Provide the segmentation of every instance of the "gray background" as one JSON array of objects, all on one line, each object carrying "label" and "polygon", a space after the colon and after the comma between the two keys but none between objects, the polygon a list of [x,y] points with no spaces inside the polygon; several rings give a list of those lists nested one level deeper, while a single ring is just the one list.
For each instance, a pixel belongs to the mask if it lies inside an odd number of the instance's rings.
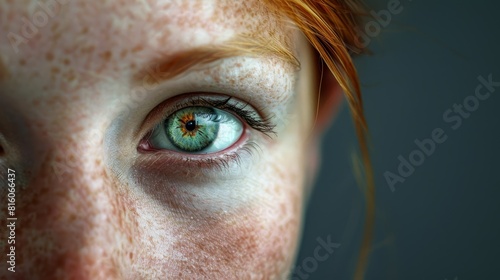
[{"label": "gray background", "polygon": [[[366,113],[371,132],[373,162],[377,189],[377,225],[374,250],[366,279],[461,279],[500,279],[500,228],[499,224],[500,202],[500,141],[499,124],[500,87],[486,100],[455,130],[443,118],[443,113],[474,93],[479,83],[477,77],[492,74],[494,81],[500,81],[500,4],[495,1],[444,1],[404,0],[402,12],[392,16],[390,24],[368,44],[374,54],[356,59],[364,93]],[[306,214],[301,248],[296,265],[301,266],[318,245],[316,238],[330,235],[333,242],[340,243],[340,247],[308,275],[308,279],[351,279],[362,231],[364,204],[362,193],[356,184],[350,157],[357,144],[346,104],[324,139],[322,168]],[[430,138],[432,130],[439,127],[443,129],[448,137],[404,182],[396,184],[394,193],[389,187],[383,175],[386,170],[397,174],[399,154],[406,158],[416,147],[414,139]],[[388,1],[371,0],[366,2],[374,12],[386,8]]]}]

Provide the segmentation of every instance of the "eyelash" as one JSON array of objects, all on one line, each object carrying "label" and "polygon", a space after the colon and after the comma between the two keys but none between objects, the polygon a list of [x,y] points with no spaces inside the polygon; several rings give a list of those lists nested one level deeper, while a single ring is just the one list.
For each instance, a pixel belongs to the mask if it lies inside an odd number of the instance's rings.
[{"label": "eyelash", "polygon": [[[187,107],[196,106],[209,106],[214,108],[231,112],[235,114],[241,118],[245,124],[271,138],[276,135],[275,126],[272,122],[270,117],[256,117],[256,112],[252,109],[247,109],[250,105],[244,101],[230,102],[233,97],[218,98],[210,99],[198,96],[191,98],[186,101],[174,105],[172,109],[168,110],[169,113],[163,118],[155,126],[161,125],[172,113]],[[255,152],[260,150],[259,144],[254,141],[247,141],[243,145],[236,150],[229,153],[222,151],[215,153],[215,157],[207,155],[202,156],[198,155],[182,156],[182,161],[186,164],[192,165],[194,167],[216,168],[221,170],[229,167],[233,161],[239,166],[241,162],[241,153],[245,152],[251,156]],[[144,145],[139,145],[139,149],[145,152],[159,152],[164,150],[157,150],[149,148],[144,148]],[[149,144],[149,138],[153,129],[142,140]],[[162,159],[162,164],[169,165],[169,159],[165,163]],[[232,147],[238,143],[237,141]],[[171,162],[174,164],[179,162]]]},{"label": "eyelash", "polygon": [[[251,110],[246,109],[246,107],[250,106],[249,104],[241,101],[235,104],[229,102],[233,97],[228,97],[222,100],[212,100],[201,97],[197,97],[176,105],[174,112],[181,109],[188,107],[195,106],[210,106],[222,110],[226,110],[230,111],[234,113],[243,119],[249,126],[258,131],[259,131],[268,136],[271,137],[271,133],[275,135],[274,129],[275,125],[271,123],[271,117],[261,119],[254,117],[255,113]],[[164,122],[166,118],[161,121]]]},{"label": "eyelash", "polygon": [[[205,157],[197,159],[194,159],[190,157],[183,157],[180,159],[186,168],[177,169],[173,172],[180,172],[184,176],[188,176],[192,170],[196,170],[196,174],[192,175],[200,175],[199,172],[204,171],[203,169],[223,171],[229,169],[232,163],[236,163],[236,166],[241,166],[242,153],[246,153],[250,156],[254,155],[255,152],[261,152],[260,146],[255,141],[248,141],[235,151],[214,157]],[[179,164],[179,160],[170,158],[160,159],[156,158],[149,162],[149,166],[147,166],[149,170],[157,170],[162,172],[172,166]]]}]

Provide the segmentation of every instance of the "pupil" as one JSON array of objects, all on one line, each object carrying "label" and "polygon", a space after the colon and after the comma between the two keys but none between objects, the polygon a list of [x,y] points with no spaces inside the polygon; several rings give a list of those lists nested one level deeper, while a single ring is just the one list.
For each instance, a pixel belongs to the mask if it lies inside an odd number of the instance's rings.
[{"label": "pupil", "polygon": [[190,120],[192,121],[188,121],[185,125],[186,130],[191,131],[192,131],[196,128],[196,124],[194,120]]}]

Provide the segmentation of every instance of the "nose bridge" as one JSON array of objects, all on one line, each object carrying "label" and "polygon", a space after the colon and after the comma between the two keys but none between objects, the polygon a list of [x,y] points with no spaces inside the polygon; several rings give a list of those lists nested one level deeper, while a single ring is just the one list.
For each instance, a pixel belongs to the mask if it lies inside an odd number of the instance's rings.
[{"label": "nose bridge", "polygon": [[56,277],[82,279],[112,279],[119,278],[118,261],[123,248],[128,239],[123,233],[131,231],[124,229],[125,224],[122,216],[125,209],[123,199],[116,192],[116,187],[107,172],[98,145],[94,148],[89,143],[94,141],[88,138],[75,141],[75,137],[70,137],[51,144],[25,190],[19,194],[21,216],[24,221],[20,233],[22,256],[20,271],[32,275],[50,275]]}]

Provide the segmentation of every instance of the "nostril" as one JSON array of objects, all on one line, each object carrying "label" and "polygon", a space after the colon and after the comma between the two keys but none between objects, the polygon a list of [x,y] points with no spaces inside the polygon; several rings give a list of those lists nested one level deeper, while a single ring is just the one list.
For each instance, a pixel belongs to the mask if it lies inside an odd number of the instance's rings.
[{"label": "nostril", "polygon": [[0,145],[0,157],[3,157],[5,153],[5,151],[2,145]]}]

